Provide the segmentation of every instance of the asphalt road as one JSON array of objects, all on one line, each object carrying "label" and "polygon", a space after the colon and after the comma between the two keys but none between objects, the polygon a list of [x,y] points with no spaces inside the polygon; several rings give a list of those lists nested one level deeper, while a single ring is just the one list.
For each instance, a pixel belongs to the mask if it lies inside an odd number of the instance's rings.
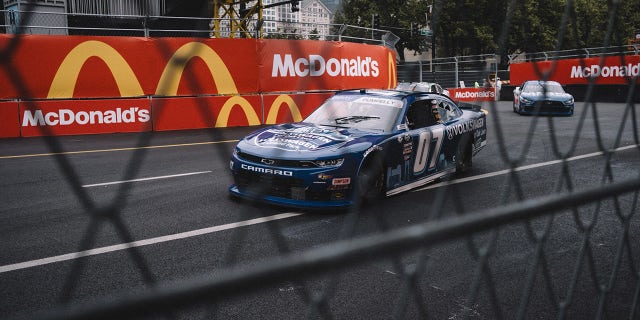
[{"label": "asphalt road", "polygon": [[[227,196],[229,158],[235,141],[255,128],[235,128],[143,134],[124,134],[0,140],[0,317],[9,318],[31,315],[67,303],[78,304],[120,296],[162,284],[175,283],[236,268],[259,265],[263,261],[322,247],[337,240],[370,235],[439,219],[444,219],[553,194],[596,187],[609,180],[619,181],[640,176],[640,155],[629,118],[623,122],[626,107],[622,104],[598,103],[596,109],[578,102],[574,117],[538,118],[513,114],[510,102],[488,106],[488,146],[475,157],[472,170],[446,187],[436,184],[389,198],[355,216],[346,212],[303,212],[233,201]],[[592,318],[598,310],[599,285],[612,284],[605,311],[611,319],[621,319],[630,313],[630,303],[639,281],[631,266],[637,270],[640,262],[640,223],[633,195],[624,195],[615,200],[581,207],[577,216],[567,212],[503,228],[496,232],[450,241],[419,252],[409,252],[297,282],[287,281],[255,291],[249,286],[241,297],[214,296],[214,302],[171,312],[171,316],[157,315],[150,309],[147,318],[298,319],[314,313],[339,319],[374,319],[430,317],[436,319],[494,319],[497,312],[513,319],[525,300],[527,318],[549,318],[558,312],[557,303],[571,297],[567,310],[568,318]],[[619,215],[629,216],[629,234],[621,259],[617,257],[625,225]],[[531,234],[542,235],[547,226],[551,226],[539,258]],[[402,273],[420,265],[421,257],[427,257],[427,264],[410,282]],[[523,294],[530,268],[538,268],[529,297]],[[489,247],[487,269],[482,269],[476,248]],[[608,160],[598,151],[619,148]],[[327,296],[316,310],[312,301],[323,294]],[[564,155],[571,156],[565,169],[557,160]],[[593,227],[584,232],[578,225],[593,222]],[[475,292],[479,298],[473,303],[467,298]]]}]

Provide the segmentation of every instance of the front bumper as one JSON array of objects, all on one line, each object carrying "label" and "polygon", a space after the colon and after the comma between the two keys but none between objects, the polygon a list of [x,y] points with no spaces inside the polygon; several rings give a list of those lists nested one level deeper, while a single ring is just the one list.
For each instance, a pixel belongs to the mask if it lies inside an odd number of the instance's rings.
[{"label": "front bumper", "polygon": [[356,172],[349,164],[344,164],[340,167],[316,168],[271,167],[242,159],[234,154],[230,163],[231,172],[235,183],[228,188],[231,195],[246,199],[269,203],[282,206],[301,208],[328,208],[345,207],[353,205],[353,186],[355,180],[348,172]]},{"label": "front bumper", "polygon": [[572,115],[574,111],[574,104],[566,104],[560,101],[545,100],[543,101],[536,101],[532,103],[525,103],[521,102],[518,112],[521,114],[534,115]]}]

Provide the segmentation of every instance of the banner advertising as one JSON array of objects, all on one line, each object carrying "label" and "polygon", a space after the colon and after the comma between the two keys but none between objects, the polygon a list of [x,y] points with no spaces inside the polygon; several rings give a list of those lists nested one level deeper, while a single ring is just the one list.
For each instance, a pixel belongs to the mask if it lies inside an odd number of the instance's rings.
[{"label": "banner advertising", "polygon": [[20,116],[19,123],[23,137],[51,135],[69,135],[126,132],[137,132],[150,131],[152,127],[149,99],[113,99],[91,100],[51,100],[20,102]]},{"label": "banner advertising", "polygon": [[[82,98],[158,96],[187,96],[217,94],[253,94],[257,93],[347,89],[352,88],[393,88],[396,82],[395,67],[395,55],[386,47],[362,44],[306,40],[162,38],[32,35],[17,37],[10,35],[0,35],[0,49],[9,48],[15,41],[19,41],[11,55],[12,68],[0,68],[0,83],[7,84],[0,87],[0,99]],[[30,97],[21,97],[26,92]]]},{"label": "banner advertising", "polygon": [[151,102],[153,114],[153,123],[154,131],[161,131],[223,127],[261,125],[261,121],[262,107],[259,95],[246,95],[244,96],[224,96],[202,97],[158,98],[152,98]]},{"label": "banner advertising", "polygon": [[261,91],[266,92],[275,92],[305,90],[336,90],[360,88],[377,88],[381,89],[392,88],[397,84],[395,72],[395,56],[385,47],[363,44],[321,41],[261,40],[260,45],[260,72],[258,77]]},{"label": "banner advertising", "polygon": [[496,100],[496,88],[450,88],[447,89],[452,100],[456,101],[471,102],[494,101]]},{"label": "banner advertising", "polygon": [[4,102],[0,101],[0,138],[16,137],[20,137],[19,116],[19,109],[18,102],[12,101],[8,101]]},{"label": "banner advertising", "polygon": [[549,61],[519,63],[510,65],[510,80],[512,85],[520,85],[525,81],[530,80],[543,79],[546,75],[548,80],[556,81],[564,85],[569,84],[587,84],[594,79],[596,84],[611,84],[628,85],[634,82],[640,85],[640,55],[627,55],[625,56],[609,56],[602,59],[600,57],[577,59],[568,59]]},{"label": "banner advertising", "polygon": [[325,100],[334,95],[333,91],[332,93],[316,93],[294,94],[281,94],[263,95],[263,102],[265,113],[265,118],[263,124],[270,124],[294,122],[300,121],[308,116],[320,106]]}]

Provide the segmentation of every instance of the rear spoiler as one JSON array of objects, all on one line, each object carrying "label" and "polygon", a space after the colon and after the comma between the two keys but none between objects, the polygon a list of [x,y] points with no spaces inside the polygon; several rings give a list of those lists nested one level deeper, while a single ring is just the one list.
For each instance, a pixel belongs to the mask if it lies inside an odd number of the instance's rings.
[{"label": "rear spoiler", "polygon": [[482,111],[480,105],[473,104],[471,103],[462,102],[458,102],[458,107],[461,109],[474,110],[472,111],[480,112]]}]

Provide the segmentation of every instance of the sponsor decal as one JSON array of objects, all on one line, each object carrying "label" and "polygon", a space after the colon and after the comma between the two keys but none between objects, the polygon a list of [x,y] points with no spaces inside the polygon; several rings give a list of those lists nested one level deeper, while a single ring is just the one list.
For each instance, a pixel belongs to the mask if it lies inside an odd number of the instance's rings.
[{"label": "sponsor decal", "polygon": [[465,122],[446,127],[447,136],[449,140],[453,140],[454,136],[460,135],[474,130],[479,129],[484,127],[484,118],[469,120]]},{"label": "sponsor decal", "polygon": [[299,57],[294,61],[293,55],[285,53],[284,57],[280,54],[274,54],[271,77],[275,78],[280,77],[318,77],[326,75],[333,77],[341,76],[344,77],[377,77],[380,75],[379,62],[369,57],[362,57],[358,56],[354,59],[340,58],[331,58],[327,59],[320,55],[311,54],[307,57]]},{"label": "sponsor decal", "polygon": [[249,165],[243,163],[242,165],[241,163],[241,168],[245,170],[254,172],[274,175],[285,176],[289,176],[287,177],[293,176],[293,171],[274,169],[270,168],[266,168]]},{"label": "sponsor decal", "polygon": [[348,140],[347,136],[341,135],[331,130],[326,130],[321,128],[311,127],[302,127],[288,130],[270,129],[262,132],[254,138],[254,143],[259,146],[264,147],[268,147],[291,151],[297,151],[304,150],[311,151],[329,147],[336,142],[344,142]]},{"label": "sponsor decal", "polygon": [[332,185],[335,186],[340,186],[349,185],[351,182],[351,178],[347,177],[343,178],[334,178],[332,181]]},{"label": "sponsor decal", "polygon": [[382,149],[383,148],[377,145],[374,145],[366,150],[363,155],[363,158],[365,158],[372,152],[378,150],[376,151],[381,151]]},{"label": "sponsor decal", "polygon": [[111,124],[134,123],[138,122],[143,123],[150,121],[150,110],[146,109],[141,109],[137,107],[132,107],[127,109],[119,108],[114,110],[98,111],[79,111],[75,112],[69,109],[61,109],[56,112],[47,112],[45,113],[41,110],[25,110],[22,121],[22,127],[49,126],[66,126],[70,125]]},{"label": "sponsor decal", "polygon": [[573,66],[571,70],[570,78],[574,79],[577,78],[591,78],[602,77],[606,78],[615,77],[637,77],[640,73],[640,63],[634,65],[630,63],[625,65],[602,66],[594,64],[590,66]]}]

